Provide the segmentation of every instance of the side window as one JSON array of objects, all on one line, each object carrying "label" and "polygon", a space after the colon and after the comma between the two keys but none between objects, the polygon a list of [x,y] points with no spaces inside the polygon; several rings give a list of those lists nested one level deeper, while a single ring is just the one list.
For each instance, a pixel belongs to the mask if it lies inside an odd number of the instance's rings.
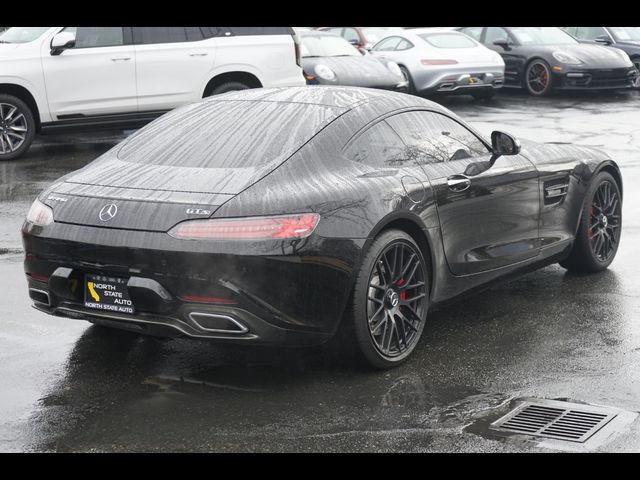
[{"label": "side window", "polygon": [[397,167],[406,162],[406,147],[396,133],[384,121],[380,121],[358,136],[347,147],[344,153],[349,160],[379,168],[388,167]]},{"label": "side window", "polygon": [[373,47],[372,50],[377,51],[394,51],[399,43],[401,39],[400,37],[390,37],[382,40]]},{"label": "side window", "polygon": [[577,34],[577,28],[579,27],[563,27],[563,30],[573,36],[579,38]]},{"label": "side window", "polygon": [[347,41],[351,42],[355,42],[359,44],[361,43],[360,37],[355,29],[351,27],[346,27],[344,30],[343,36]]},{"label": "side window", "polygon": [[595,41],[597,37],[604,36],[609,37],[609,36],[603,27],[578,27],[577,30],[576,36],[581,39],[590,40]]},{"label": "side window", "polygon": [[203,40],[204,38],[203,34],[200,27],[186,27],[187,42],[188,41],[196,41]]},{"label": "side window", "polygon": [[461,30],[463,33],[473,38],[477,41],[479,42],[480,40],[481,35],[483,27],[466,27]]},{"label": "side window", "polygon": [[412,43],[405,39],[401,39],[397,46],[395,48],[396,51],[402,51],[410,49],[414,47]]},{"label": "side window", "polygon": [[155,44],[170,43],[187,42],[187,29],[184,27],[133,27],[133,40],[135,44]]},{"label": "side window", "polygon": [[74,33],[76,36],[75,48],[91,48],[113,46],[119,46],[124,44],[123,37],[123,27],[66,27],[63,31]]},{"label": "side window", "polygon": [[494,41],[499,40],[506,40],[511,41],[507,31],[503,28],[499,27],[487,27],[485,37],[484,43],[488,45],[492,45]]},{"label": "side window", "polygon": [[343,27],[333,27],[325,30],[326,31],[330,33],[337,34],[335,35],[343,36]]},{"label": "side window", "polygon": [[394,115],[386,120],[400,136],[403,141],[407,144],[412,153],[426,163],[437,163],[479,157],[489,155],[490,151],[480,139],[464,126],[444,115],[438,113],[425,111],[414,111]]}]

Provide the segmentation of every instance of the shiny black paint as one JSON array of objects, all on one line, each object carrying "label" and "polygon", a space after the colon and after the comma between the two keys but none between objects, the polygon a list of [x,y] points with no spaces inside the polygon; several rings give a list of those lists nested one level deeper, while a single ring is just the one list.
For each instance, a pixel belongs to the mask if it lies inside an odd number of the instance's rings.
[{"label": "shiny black paint", "polygon": [[[470,160],[426,165],[407,148],[406,161],[382,168],[350,160],[344,153],[349,142],[373,125],[397,113],[416,110],[434,111],[466,124],[445,108],[418,97],[367,89],[322,87],[233,92],[205,102],[263,102],[271,108],[275,123],[282,105],[293,102],[323,106],[333,112],[314,137],[304,140],[286,159],[277,154],[281,146],[262,141],[256,154],[269,157],[268,168],[222,172],[209,168],[157,167],[122,162],[116,158],[122,143],[82,170],[68,174],[41,194],[39,198],[53,208],[56,222],[43,228],[25,222],[23,233],[29,286],[48,290],[42,276],[50,277],[59,267],[72,269],[75,275],[104,272],[114,276],[145,278],[160,284],[173,297],[169,306],[150,302],[137,310],[136,317],[115,320],[145,327],[148,334],[164,331],[223,341],[257,343],[322,343],[334,333],[343,317],[361,258],[377,233],[389,227],[406,229],[417,241],[430,261],[432,303],[438,303],[513,273],[554,262],[566,255],[575,235],[584,194],[592,176],[603,167],[619,176],[618,167],[602,152],[582,147],[525,143],[519,156],[499,157],[493,167],[471,179],[471,189],[462,196],[447,189],[442,179],[465,171]],[[175,224],[194,217],[185,213],[191,207],[210,209],[212,218],[318,212],[322,218],[313,234],[306,239],[250,242],[177,240],[165,232]],[[244,320],[251,331],[246,335],[208,335],[191,324],[188,314],[193,311],[228,313]],[[82,318],[101,320],[62,295],[54,295],[52,307],[37,306],[48,313],[70,315],[58,307],[75,309]],[[96,220],[99,206],[113,202],[121,206],[123,217],[108,226]],[[569,179],[568,194],[555,204],[545,201],[545,187]],[[184,296],[221,296],[227,303],[203,304],[185,300]],[[152,123],[140,135],[156,127]],[[206,122],[206,109],[200,114]]]},{"label": "shiny black paint", "polygon": [[[607,54],[607,47],[596,45],[577,44],[573,45],[521,45],[511,33],[509,27],[502,27],[508,32],[510,45],[506,47],[485,42],[486,27],[483,28],[479,41],[502,56],[505,63],[505,86],[522,86],[527,66],[535,59],[542,59],[552,67],[557,66],[563,67],[561,73],[551,69],[552,85],[555,89],[573,90],[596,89],[616,89],[633,88],[637,77],[636,67],[625,65],[620,58],[610,58]],[[585,63],[581,65],[572,65],[564,64],[555,59],[552,54],[556,51],[562,51],[580,57]],[[577,84],[566,76],[568,72],[589,74],[592,78],[591,82],[586,85]],[[456,30],[461,30],[466,27],[461,27]]]}]

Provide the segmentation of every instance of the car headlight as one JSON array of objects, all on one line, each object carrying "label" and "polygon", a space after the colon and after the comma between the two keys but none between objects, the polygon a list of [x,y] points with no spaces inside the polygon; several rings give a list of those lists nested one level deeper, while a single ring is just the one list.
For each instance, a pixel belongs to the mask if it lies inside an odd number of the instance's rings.
[{"label": "car headlight", "polygon": [[27,214],[26,220],[31,223],[35,225],[41,226],[45,226],[50,224],[54,222],[53,211],[51,208],[36,199],[33,203],[30,209]]},{"label": "car headlight", "polygon": [[314,69],[317,76],[325,80],[331,81],[335,80],[336,76],[334,72],[327,66],[323,64],[317,64]]},{"label": "car headlight", "polygon": [[399,76],[403,76],[402,72],[398,64],[392,61],[387,62],[387,67],[394,75]]},{"label": "car headlight", "polygon": [[578,65],[583,63],[582,61],[575,57],[569,54],[564,52],[559,51],[557,52],[553,52],[552,54],[555,59],[560,62],[565,64],[572,65]]}]

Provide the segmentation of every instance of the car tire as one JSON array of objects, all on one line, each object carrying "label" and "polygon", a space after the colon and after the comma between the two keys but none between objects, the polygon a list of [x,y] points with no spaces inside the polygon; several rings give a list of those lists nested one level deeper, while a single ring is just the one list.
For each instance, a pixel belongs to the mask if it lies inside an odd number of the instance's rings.
[{"label": "car tire", "polygon": [[226,82],[217,86],[209,91],[205,96],[206,97],[226,93],[232,91],[243,90],[251,88],[247,85],[241,82],[233,81],[229,81],[231,82]]},{"label": "car tire", "polygon": [[419,341],[425,326],[429,300],[429,277],[428,266],[420,248],[410,235],[400,230],[386,230],[374,240],[364,257],[358,273],[351,299],[351,315],[352,325],[360,352],[369,365],[379,369],[387,369],[401,364],[410,356]]},{"label": "car tire", "polygon": [[415,89],[415,87],[411,76],[408,70],[405,66],[400,65],[400,69],[404,77],[408,82],[407,90],[406,93],[414,95],[416,94]]},{"label": "car tire", "polygon": [[471,96],[476,100],[490,100],[495,97],[496,91],[493,89],[489,90],[486,90],[474,92],[471,93]]},{"label": "car tire", "polygon": [[535,59],[528,64],[525,70],[525,74],[523,80],[523,86],[531,95],[538,96],[544,96],[549,94],[552,88],[552,78],[551,69],[548,63],[541,59]]},{"label": "car tire", "polygon": [[619,187],[612,175],[606,172],[601,172],[593,180],[586,193],[581,213],[577,234],[570,255],[559,264],[571,272],[591,273],[605,270],[611,263],[615,257],[620,242],[622,222],[622,199]]},{"label": "car tire", "polygon": [[35,138],[36,126],[33,113],[27,104],[20,99],[12,95],[4,94],[0,94],[0,160],[10,160],[18,158],[26,153]]}]

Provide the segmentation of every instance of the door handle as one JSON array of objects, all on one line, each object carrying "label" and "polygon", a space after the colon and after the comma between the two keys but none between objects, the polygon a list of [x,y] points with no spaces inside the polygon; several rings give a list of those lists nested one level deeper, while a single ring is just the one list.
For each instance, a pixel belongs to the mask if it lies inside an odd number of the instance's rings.
[{"label": "door handle", "polygon": [[454,192],[461,192],[467,190],[471,185],[471,180],[467,176],[463,175],[454,175],[447,178],[447,183],[450,190]]},{"label": "door handle", "polygon": [[111,60],[115,62],[122,61],[127,61],[131,60],[131,57],[111,57]]},{"label": "door handle", "polygon": [[209,54],[204,52],[202,53],[190,53],[189,56],[194,57],[203,57],[208,55]]}]

